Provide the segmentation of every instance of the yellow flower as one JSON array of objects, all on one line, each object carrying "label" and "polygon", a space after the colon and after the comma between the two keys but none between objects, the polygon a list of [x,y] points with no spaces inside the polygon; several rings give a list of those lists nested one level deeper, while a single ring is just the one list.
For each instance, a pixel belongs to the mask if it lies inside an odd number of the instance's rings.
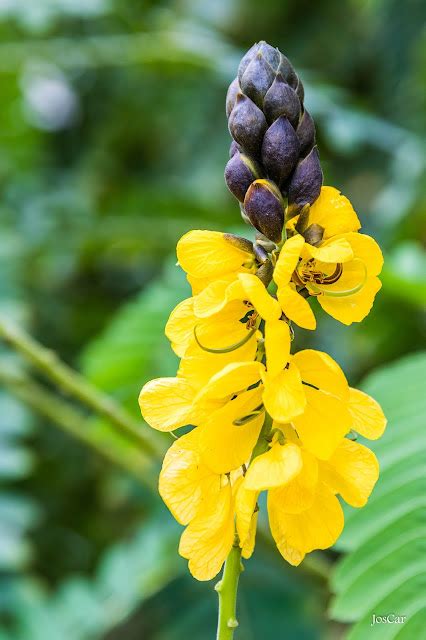
[{"label": "yellow flower", "polygon": [[[203,464],[199,443],[201,430],[197,428],[177,440],[166,453],[159,481],[159,490],[163,499],[177,520],[182,524],[187,526],[181,537],[179,548],[180,554],[189,560],[189,568],[193,576],[199,580],[208,580],[216,576],[235,542],[235,515],[240,523],[246,521],[248,510],[246,504],[250,498],[249,494],[240,493],[237,506],[236,499],[241,483],[240,473],[229,477],[215,473]],[[250,557],[254,546],[255,522],[249,521],[244,541],[240,541],[243,557]]]},{"label": "yellow flower", "polygon": [[[186,350],[185,357],[181,361],[177,376],[159,378],[149,381],[142,389],[139,396],[139,403],[143,417],[150,426],[160,431],[170,431],[189,424],[197,424],[211,409],[211,404],[195,407],[194,402],[198,394],[213,376],[236,358],[242,362],[254,360],[257,347],[256,335],[253,335],[251,339],[233,352],[220,354],[212,353],[207,353],[195,343],[191,344]],[[215,407],[221,406],[227,400],[227,396],[220,402],[215,403]]]},{"label": "yellow flower", "polygon": [[[297,233],[298,226],[297,221],[292,221],[291,232],[296,234],[286,241],[281,251],[274,273],[274,279],[278,286],[278,298],[285,314],[297,324],[305,328],[316,328],[311,316],[309,321],[302,313],[302,309],[306,310],[307,302],[299,295],[297,300],[296,285],[307,289],[310,295],[317,296],[320,304],[326,312],[344,324],[361,321],[370,311],[376,294],[381,286],[378,276],[382,270],[383,259],[380,249],[377,244],[371,237],[357,233],[360,226],[358,219],[348,200],[332,187],[323,187],[320,196],[310,209],[307,227],[304,231],[307,240]],[[308,243],[311,235],[315,244]],[[309,229],[314,229],[313,233],[309,234]]]},{"label": "yellow flower", "polygon": [[233,235],[214,231],[202,230],[192,230],[184,235],[177,244],[177,254],[178,262],[187,275],[193,290],[194,295],[206,287],[210,282],[238,272],[248,272],[254,269],[254,256],[251,242]]},{"label": "yellow flower", "polygon": [[342,498],[356,508],[365,504],[377,480],[379,471],[377,459],[367,447],[344,438],[339,443],[331,456],[325,461],[316,459],[305,447],[291,426],[274,423],[275,433],[270,450],[256,458],[250,465],[243,482],[245,490],[254,492],[256,497],[261,490],[268,490],[268,513],[272,534],[283,557],[292,564],[298,565],[307,553],[316,549],[323,549],[333,545],[343,528],[343,513],[335,494],[340,494]]}]

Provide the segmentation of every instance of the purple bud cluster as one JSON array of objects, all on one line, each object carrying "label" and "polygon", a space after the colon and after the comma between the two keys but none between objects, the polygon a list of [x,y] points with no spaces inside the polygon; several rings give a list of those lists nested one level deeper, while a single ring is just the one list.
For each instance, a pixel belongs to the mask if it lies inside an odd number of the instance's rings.
[{"label": "purple bud cluster", "polygon": [[264,42],[257,43],[245,54],[240,63],[237,76],[229,87],[226,102],[229,130],[233,139],[230,151],[230,159],[225,170],[225,179],[229,189],[242,204],[244,212],[254,227],[272,241],[277,243],[281,240],[285,203],[293,214],[315,201],[319,195],[323,179],[318,152],[315,142],[315,126],[312,118],[304,106],[304,91],[302,83],[288,59],[277,49]]}]

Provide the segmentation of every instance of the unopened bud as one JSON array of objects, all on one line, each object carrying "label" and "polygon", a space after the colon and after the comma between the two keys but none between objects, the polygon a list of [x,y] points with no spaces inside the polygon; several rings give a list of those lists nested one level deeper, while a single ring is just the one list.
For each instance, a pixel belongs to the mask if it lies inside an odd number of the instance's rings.
[{"label": "unopened bud", "polygon": [[302,106],[303,106],[304,98],[305,95],[303,83],[298,76],[298,83],[296,89],[296,93]]},{"label": "unopened bud", "polygon": [[299,157],[299,142],[295,131],[289,121],[285,116],[280,116],[268,129],[264,135],[262,147],[262,162],[266,169],[268,176],[272,178],[279,186],[286,180],[293,170]]},{"label": "unopened bud", "polygon": [[300,111],[300,102],[296,93],[285,81],[281,75],[277,75],[264,98],[264,112],[269,122],[275,121],[278,117],[282,115],[286,116],[295,129],[299,121]]},{"label": "unopened bud", "polygon": [[276,243],[281,242],[282,231],[284,220],[283,200],[278,188],[275,184],[268,180],[260,179],[251,184],[246,194],[244,202],[244,208],[250,220],[251,224],[270,240]]},{"label": "unopened bud", "polygon": [[277,71],[280,61],[280,52],[275,48],[263,41],[257,43],[250,48],[241,60],[238,70],[238,78],[240,82],[248,66],[258,54],[268,63],[275,72]]},{"label": "unopened bud", "polygon": [[252,100],[239,92],[235,105],[229,117],[229,129],[232,136],[236,142],[242,146],[245,151],[254,156],[258,156],[259,154],[264,133],[267,127],[266,119],[262,111],[256,106]]},{"label": "unopened bud", "polygon": [[235,153],[240,152],[241,152],[241,148],[235,140],[232,140],[229,151],[229,157],[232,158]]},{"label": "unopened bud", "polygon": [[244,154],[237,152],[231,158],[228,162],[225,169],[225,180],[228,187],[232,194],[241,202],[243,202],[246,193],[251,183],[262,175],[259,165],[253,160]]},{"label": "unopened bud", "polygon": [[235,104],[237,96],[240,91],[240,86],[237,77],[231,83],[228,88],[226,99],[226,114],[228,118]]},{"label": "unopened bud", "polygon": [[288,188],[288,200],[290,208],[302,207],[306,204],[313,204],[318,197],[321,189],[323,177],[317,147],[314,147],[308,155],[308,156],[299,162],[291,178]]},{"label": "unopened bud", "polygon": [[224,239],[231,244],[236,247],[242,250],[250,253],[253,252],[253,243],[249,240],[243,237],[234,234],[226,233],[224,235]]},{"label": "unopened bud", "polygon": [[271,86],[275,78],[275,74],[272,68],[262,56],[259,51],[247,67],[240,81],[241,90],[261,108],[262,108],[264,97],[266,93]]},{"label": "unopened bud", "polygon": [[296,131],[297,135],[300,145],[300,153],[302,157],[306,156],[308,154],[315,144],[315,127],[314,122],[312,118],[306,109],[305,109],[302,117]]},{"label": "unopened bud", "polygon": [[280,61],[278,66],[277,71],[292,88],[296,88],[298,83],[298,77],[292,65],[288,59],[284,54],[280,53]]}]

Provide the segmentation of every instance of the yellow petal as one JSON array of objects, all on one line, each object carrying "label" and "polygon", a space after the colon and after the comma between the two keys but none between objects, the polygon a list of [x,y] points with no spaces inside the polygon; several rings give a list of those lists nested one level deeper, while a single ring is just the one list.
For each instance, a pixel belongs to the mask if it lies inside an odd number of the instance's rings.
[{"label": "yellow petal", "polygon": [[221,486],[220,477],[213,473],[209,468],[202,464],[198,448],[198,428],[176,440],[166,453],[159,479],[159,493],[172,514],[180,524],[188,524],[195,516],[201,501],[207,498],[211,493],[218,495]]},{"label": "yellow petal", "polygon": [[339,398],[342,400],[347,401],[349,397],[349,387],[345,376],[342,370],[339,366],[327,353],[316,350],[308,349],[297,352],[293,357],[293,362],[299,369],[303,382],[307,383]]},{"label": "yellow petal", "polygon": [[351,427],[352,420],[347,407],[347,403],[336,397],[315,389],[305,386],[305,392],[307,404],[303,414],[295,417],[292,421],[306,449],[322,460],[329,459],[343,437],[347,434]]},{"label": "yellow petal", "polygon": [[314,501],[317,489],[318,479],[318,463],[316,458],[312,454],[301,448],[302,466],[300,473],[285,485],[273,491],[279,492],[279,498],[283,509],[288,513],[299,513],[311,507]]},{"label": "yellow petal", "polygon": [[289,563],[296,566],[303,560],[305,554],[316,549],[325,549],[333,545],[342,531],[344,523],[343,511],[338,500],[327,487],[321,486],[317,492],[313,504],[306,510],[298,514],[292,514],[286,513],[280,500],[280,490],[271,490],[268,495],[268,512],[271,531],[280,552]]},{"label": "yellow petal", "polygon": [[249,559],[254,551],[258,517],[258,510],[253,515],[251,520],[250,525],[249,533],[243,545],[242,546],[242,550],[241,554],[244,559]]},{"label": "yellow petal", "polygon": [[285,315],[299,326],[306,329],[313,330],[316,328],[316,320],[312,310],[307,300],[300,295],[296,290],[294,284],[289,284],[288,286],[280,287],[277,294],[279,303]]},{"label": "yellow petal", "polygon": [[224,274],[238,270],[244,263],[253,258],[252,254],[242,250],[229,242],[226,238],[226,234],[214,231],[198,230],[194,230],[185,234],[179,241],[177,245],[177,253],[178,261],[182,268],[189,274],[197,278],[214,277],[219,277]]},{"label": "yellow petal", "polygon": [[189,345],[184,357],[181,361],[178,372],[178,376],[185,378],[198,392],[209,381],[212,376],[220,371],[227,365],[233,362],[241,362],[254,360],[257,347],[257,339],[255,335],[245,344],[239,348],[229,353],[220,354],[210,353],[203,350],[196,344]]},{"label": "yellow petal", "polygon": [[273,277],[278,287],[284,287],[290,282],[292,274],[296,267],[303,248],[305,243],[304,237],[298,234],[290,238],[284,243],[275,266]]},{"label": "yellow petal", "polygon": [[305,409],[306,401],[304,390],[298,368],[291,362],[289,366],[277,375],[272,377],[265,375],[264,380],[265,390],[263,396],[264,405],[273,419],[283,423],[292,421],[294,417],[302,413]]},{"label": "yellow petal", "polygon": [[235,279],[235,274],[231,274],[227,276],[223,276],[220,280],[214,280],[203,289],[194,299],[194,313],[197,318],[205,318],[221,312],[230,301],[236,299],[243,299],[243,292],[238,280]]},{"label": "yellow petal", "polygon": [[[362,289],[356,293],[346,297],[331,297],[324,295],[318,296],[318,301],[322,308],[331,316],[345,325],[349,325],[355,322],[361,322],[369,313],[373,305],[375,297],[381,286],[380,280],[376,277],[372,277],[367,279]],[[342,286],[345,283],[340,281]],[[359,264],[356,269],[359,270]]]},{"label": "yellow petal", "polygon": [[257,491],[248,490],[245,484],[245,478],[238,488],[235,501],[236,521],[236,528],[241,546],[245,545],[247,540],[249,537],[254,513],[256,509],[259,492]]},{"label": "yellow petal", "polygon": [[352,248],[354,257],[362,261],[366,266],[368,276],[376,276],[380,274],[383,266],[383,256],[380,247],[374,239],[367,235],[359,233],[347,233],[342,237],[348,241]]},{"label": "yellow petal", "polygon": [[191,287],[192,294],[194,297],[200,293],[214,278],[198,278],[187,274],[187,280]]},{"label": "yellow petal", "polygon": [[179,357],[183,357],[187,347],[193,339],[194,326],[198,322],[194,315],[193,306],[193,298],[188,298],[179,303],[172,312],[165,327],[165,334],[171,343],[175,352]]},{"label": "yellow petal", "polygon": [[222,487],[217,495],[202,502],[198,514],[190,523],[182,534],[179,547],[179,553],[189,560],[189,569],[194,578],[201,581],[213,579],[219,572],[232,547],[234,539],[234,519],[232,493],[229,483]]},{"label": "yellow petal", "polygon": [[368,439],[374,440],[379,438],[384,432],[387,422],[386,418],[379,404],[371,397],[362,391],[350,387],[349,404],[349,410],[353,420],[352,429]]},{"label": "yellow petal", "polygon": [[[198,341],[206,348],[215,349],[225,349],[237,344],[246,338],[249,330],[240,320],[246,316],[247,312],[247,308],[242,301],[235,300],[228,303],[220,312],[205,318],[196,318],[194,322]],[[194,335],[192,335],[192,340],[194,339]]]},{"label": "yellow petal", "polygon": [[261,404],[262,389],[258,388],[244,392],[213,413],[202,424],[200,434],[200,449],[203,461],[211,470],[218,474],[227,473],[247,462],[258,439],[265,416],[264,411],[244,424],[240,425],[233,424],[234,421],[246,417]]},{"label": "yellow petal", "polygon": [[246,389],[260,380],[264,367],[261,363],[253,361],[251,362],[233,362],[227,365],[220,371],[211,378],[206,386],[202,388],[196,398],[196,402],[207,399],[215,399],[224,398],[235,394]]},{"label": "yellow petal", "polygon": [[263,320],[278,320],[281,315],[281,309],[279,303],[268,292],[261,280],[253,274],[240,274],[238,276],[246,297],[251,303]]},{"label": "yellow petal", "polygon": [[305,245],[305,250],[308,259],[311,257],[317,260],[327,263],[343,263],[353,259],[354,255],[351,245],[343,235],[342,237],[332,238],[321,243],[320,247],[316,247],[308,244]]},{"label": "yellow petal", "polygon": [[290,352],[290,330],[288,324],[284,321],[277,320],[265,322],[265,345],[267,368],[268,374],[275,376],[285,367],[289,360]]},{"label": "yellow petal", "polygon": [[290,443],[282,445],[276,442],[269,451],[257,457],[251,462],[245,477],[245,487],[250,490],[259,491],[282,486],[294,478],[300,471],[302,467],[302,459],[300,449],[297,445]]},{"label": "yellow petal", "polygon": [[195,396],[195,391],[188,381],[181,378],[159,378],[152,380],[145,385],[142,389],[139,396],[139,403],[142,415],[148,424],[152,427],[160,431],[170,431],[190,423],[189,422],[189,415],[192,409],[192,403]]},{"label": "yellow petal", "polygon": [[377,459],[372,451],[359,443],[344,439],[339,445],[329,460],[322,465],[321,477],[333,492],[339,493],[346,502],[354,507],[361,507],[365,505],[379,476],[379,467]]},{"label": "yellow petal", "polygon": [[320,224],[324,229],[324,240],[342,233],[357,231],[361,226],[358,218],[349,200],[333,187],[329,186],[323,186],[321,190],[320,195],[315,202],[310,208],[309,219],[309,224]]}]

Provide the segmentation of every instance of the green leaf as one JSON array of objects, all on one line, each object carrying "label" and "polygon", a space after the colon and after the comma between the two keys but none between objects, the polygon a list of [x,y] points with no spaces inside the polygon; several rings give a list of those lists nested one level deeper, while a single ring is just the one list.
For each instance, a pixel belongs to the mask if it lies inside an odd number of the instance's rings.
[{"label": "green leaf", "polygon": [[[345,508],[346,527],[337,547],[348,553],[337,564],[332,577],[331,585],[335,595],[331,604],[331,617],[342,622],[355,622],[348,636],[349,640],[360,640],[368,636],[380,639],[425,637],[426,613],[424,596],[426,585],[426,480],[424,471],[426,460],[426,433],[424,427],[424,417],[426,413],[426,397],[423,389],[426,376],[426,352],[405,358],[370,375],[362,388],[379,401],[388,419],[388,427],[383,437],[376,442],[368,442],[368,446],[375,451],[381,466],[380,478],[367,506],[359,510]],[[378,623],[371,626],[373,614],[380,616],[391,614],[407,617],[404,624]]]}]

